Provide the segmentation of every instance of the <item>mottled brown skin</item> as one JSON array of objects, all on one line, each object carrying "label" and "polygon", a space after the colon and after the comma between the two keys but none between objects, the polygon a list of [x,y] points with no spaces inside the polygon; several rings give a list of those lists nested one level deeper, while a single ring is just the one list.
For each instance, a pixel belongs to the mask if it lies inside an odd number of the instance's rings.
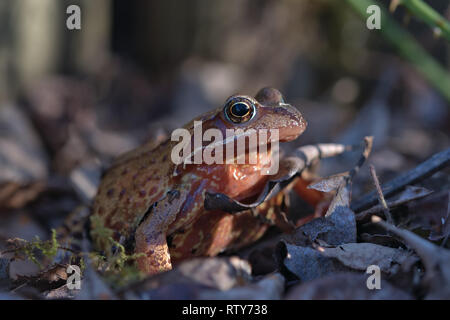
[{"label": "mottled brown skin", "polygon": [[[92,214],[100,218],[104,225],[114,230],[116,240],[134,243],[134,252],[146,254],[138,260],[138,267],[149,275],[172,269],[172,264],[191,257],[200,256],[212,256],[228,249],[235,249],[251,243],[261,237],[270,225],[267,221],[276,221],[273,205],[282,201],[281,197],[274,197],[270,203],[264,203],[256,209],[232,214],[220,211],[208,211],[204,209],[205,192],[222,193],[234,199],[244,202],[253,198],[261,191],[269,176],[261,174],[262,165],[237,164],[189,165],[175,165],[171,160],[172,147],[177,144],[169,139],[155,148],[145,145],[120,157],[116,161],[103,177],[94,202]],[[192,133],[194,120],[202,121],[203,130],[214,128],[221,130],[224,136],[226,128],[259,129],[279,129],[279,140],[283,142],[297,138],[306,129],[306,123],[297,109],[284,103],[280,94],[276,89],[264,88],[253,98],[246,96],[233,96],[228,99],[225,105],[234,99],[247,99],[255,105],[256,115],[249,121],[242,123],[234,123],[224,115],[224,106],[200,116],[193,120],[184,127]],[[104,251],[108,248],[97,248]]]}]

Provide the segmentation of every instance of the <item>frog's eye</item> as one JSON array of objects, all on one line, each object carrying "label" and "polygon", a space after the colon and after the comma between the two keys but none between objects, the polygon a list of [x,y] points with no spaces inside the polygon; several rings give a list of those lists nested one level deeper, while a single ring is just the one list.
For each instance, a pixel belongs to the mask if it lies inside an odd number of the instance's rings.
[{"label": "frog's eye", "polygon": [[243,123],[249,121],[255,115],[256,111],[254,104],[249,101],[244,100],[240,101],[232,101],[225,106],[225,114],[227,119],[234,123]]}]

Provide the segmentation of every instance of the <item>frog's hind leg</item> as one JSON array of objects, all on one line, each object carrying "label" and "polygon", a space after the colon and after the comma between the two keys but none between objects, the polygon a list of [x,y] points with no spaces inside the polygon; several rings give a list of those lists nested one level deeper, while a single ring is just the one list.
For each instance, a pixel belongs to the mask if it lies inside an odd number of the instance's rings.
[{"label": "frog's hind leg", "polygon": [[144,255],[137,258],[139,269],[147,274],[151,275],[165,271],[171,270],[172,268],[168,245],[166,239],[166,233],[170,224],[175,221],[177,215],[186,198],[187,191],[169,191],[163,199],[153,205],[151,211],[138,227],[135,234],[135,251]]}]

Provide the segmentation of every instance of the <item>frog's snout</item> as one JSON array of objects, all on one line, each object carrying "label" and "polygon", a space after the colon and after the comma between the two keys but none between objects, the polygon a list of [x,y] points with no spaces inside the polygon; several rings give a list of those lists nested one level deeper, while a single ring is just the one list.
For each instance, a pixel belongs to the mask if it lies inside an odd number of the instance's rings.
[{"label": "frog's snout", "polygon": [[280,103],[278,107],[283,110],[284,118],[285,125],[279,127],[279,141],[286,142],[294,140],[300,135],[304,132],[307,126],[307,122],[304,118],[299,110],[293,106],[285,103]]},{"label": "frog's snout", "polygon": [[269,87],[265,87],[258,92],[255,97],[256,100],[267,109],[267,113],[271,114],[270,119],[267,126],[269,127],[278,129],[279,133],[279,141],[284,142],[291,141],[297,138],[301,134],[303,133],[307,126],[307,123],[298,109],[289,104],[286,103],[280,91],[274,88]]}]

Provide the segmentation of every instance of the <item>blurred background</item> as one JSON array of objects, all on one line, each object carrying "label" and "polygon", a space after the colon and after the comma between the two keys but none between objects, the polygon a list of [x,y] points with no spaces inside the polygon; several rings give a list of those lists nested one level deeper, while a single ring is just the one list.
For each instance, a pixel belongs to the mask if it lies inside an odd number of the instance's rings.
[{"label": "blurred background", "polygon": [[[381,31],[368,29],[353,1],[309,0],[242,0],[142,1],[101,0],[1,0],[0,6],[0,239],[18,236],[26,239],[38,235],[45,239],[49,228],[57,226],[63,217],[95,194],[95,179],[115,156],[149,140],[160,140],[202,112],[220,106],[228,96],[237,93],[253,95],[263,86],[277,87],[284,95],[287,101],[300,109],[309,123],[307,131],[292,146],[323,142],[359,143],[364,135],[375,135],[375,148],[371,158],[384,182],[449,146],[449,105],[450,87],[446,87],[450,65],[449,42],[431,27],[401,6],[382,15],[411,37],[396,37],[391,24]],[[66,9],[71,3],[81,7],[81,30],[68,30]],[[448,20],[450,7],[448,0],[434,0],[427,3]],[[394,7],[396,1],[378,1],[382,8]],[[422,71],[410,63],[417,55]],[[324,167],[327,173],[337,173],[335,166]],[[368,190],[360,187],[354,190],[356,195]],[[426,57],[411,44],[417,42]],[[438,64],[425,64],[430,59]],[[361,172],[362,180],[369,172]]]}]

